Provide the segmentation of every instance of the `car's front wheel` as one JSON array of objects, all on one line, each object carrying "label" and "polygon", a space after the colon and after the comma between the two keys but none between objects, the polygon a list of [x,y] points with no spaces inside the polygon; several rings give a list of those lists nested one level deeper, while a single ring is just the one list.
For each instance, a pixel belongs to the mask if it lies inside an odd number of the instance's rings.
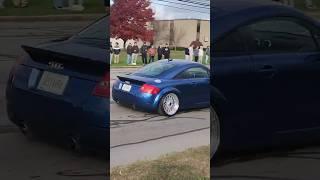
[{"label": "car's front wheel", "polygon": [[174,115],[178,112],[180,105],[179,97],[174,93],[169,93],[165,95],[164,95],[161,100],[159,105],[159,109],[158,110],[161,115],[173,116]]},{"label": "car's front wheel", "polygon": [[210,153],[211,159],[213,159],[217,152],[219,148],[220,142],[220,135],[221,131],[220,126],[220,121],[218,116],[216,112],[212,106],[211,105],[211,110],[210,117],[211,121],[210,136],[211,136],[210,139],[211,148]]}]

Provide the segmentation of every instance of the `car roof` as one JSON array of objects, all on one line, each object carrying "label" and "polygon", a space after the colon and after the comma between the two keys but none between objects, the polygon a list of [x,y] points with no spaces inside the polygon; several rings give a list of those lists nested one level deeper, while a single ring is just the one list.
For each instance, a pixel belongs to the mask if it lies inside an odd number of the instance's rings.
[{"label": "car roof", "polygon": [[265,0],[215,0],[214,4],[213,5],[213,11],[215,11],[215,15],[214,17],[222,16],[239,11],[245,10],[246,9],[264,6],[276,5],[280,5],[279,4],[275,4],[275,2],[273,2]]},{"label": "car roof", "polygon": [[269,17],[284,16],[288,16],[304,18],[307,20],[312,20],[311,18],[307,18],[303,13],[291,7],[286,6],[276,2],[272,2],[271,0],[215,0],[215,3],[213,5],[212,12],[211,12],[214,18],[213,23],[214,31],[213,36],[214,40],[218,39],[226,33],[229,32],[235,28],[251,21],[257,20],[263,18]]},{"label": "car roof", "polygon": [[175,68],[170,69],[164,74],[163,74],[157,78],[171,78],[181,71],[182,70],[186,68],[197,67],[201,67],[206,69],[209,70],[209,68],[204,65],[201,64],[196,62],[182,59],[175,59],[171,60],[165,59],[164,60],[160,60],[155,62],[156,63],[168,63],[176,65],[173,67]]},{"label": "car roof", "polygon": [[167,60],[169,59],[162,59],[164,60],[155,61],[158,63],[170,63],[178,66],[182,66],[190,64],[199,64],[193,61],[190,61],[182,59],[173,59]]}]

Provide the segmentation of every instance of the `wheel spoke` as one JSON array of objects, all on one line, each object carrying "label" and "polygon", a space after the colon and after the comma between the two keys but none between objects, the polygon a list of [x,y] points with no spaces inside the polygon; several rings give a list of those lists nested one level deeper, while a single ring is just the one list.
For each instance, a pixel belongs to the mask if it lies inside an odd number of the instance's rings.
[{"label": "wheel spoke", "polygon": [[163,103],[163,110],[164,110],[166,114],[171,115],[175,114],[178,111],[179,107],[179,101],[178,96],[173,93],[169,93],[171,94],[167,94],[164,98]]}]

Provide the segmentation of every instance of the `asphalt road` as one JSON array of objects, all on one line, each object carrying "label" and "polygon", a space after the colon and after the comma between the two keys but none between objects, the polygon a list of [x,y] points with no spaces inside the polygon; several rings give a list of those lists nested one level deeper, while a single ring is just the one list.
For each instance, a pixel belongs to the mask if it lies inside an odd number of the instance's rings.
[{"label": "asphalt road", "polygon": [[65,148],[48,143],[43,140],[31,142],[26,139],[8,120],[5,107],[5,87],[9,71],[15,60],[21,52],[20,44],[33,45],[73,34],[89,23],[84,21],[77,22],[32,22],[6,23],[0,22],[0,111],[0,179],[27,180],[31,179],[42,180],[65,180],[69,179],[78,180],[105,180],[107,165],[106,160],[102,158],[85,156],[83,157],[78,156],[74,153],[69,151]]},{"label": "asphalt road", "polygon": [[[205,145],[209,145],[210,141],[210,113],[209,109],[203,109],[187,111],[182,112],[170,118],[156,114],[152,114],[131,109],[117,104],[111,99],[111,109],[110,152],[111,156],[110,165],[112,167],[119,165],[123,165],[134,162],[138,160],[154,159],[162,155],[172,152],[178,152],[190,148]],[[111,84],[117,79],[117,75],[129,73],[137,70],[137,68],[111,68]]]}]

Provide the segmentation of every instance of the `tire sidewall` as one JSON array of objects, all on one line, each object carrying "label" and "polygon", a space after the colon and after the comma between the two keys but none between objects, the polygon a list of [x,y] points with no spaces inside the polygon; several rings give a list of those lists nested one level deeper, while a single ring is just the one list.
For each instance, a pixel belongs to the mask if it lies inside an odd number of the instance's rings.
[{"label": "tire sidewall", "polygon": [[[213,106],[210,106],[210,128],[212,128],[213,122],[215,117],[219,124],[219,143],[215,153],[213,154],[212,155],[210,150],[210,157],[211,161],[217,159],[217,157],[220,152],[221,138],[222,140],[221,136],[222,132],[221,131],[221,122],[219,117]],[[211,129],[210,130],[210,139],[212,138]],[[210,143],[211,145],[211,140]],[[211,147],[210,148],[211,150]]]}]

